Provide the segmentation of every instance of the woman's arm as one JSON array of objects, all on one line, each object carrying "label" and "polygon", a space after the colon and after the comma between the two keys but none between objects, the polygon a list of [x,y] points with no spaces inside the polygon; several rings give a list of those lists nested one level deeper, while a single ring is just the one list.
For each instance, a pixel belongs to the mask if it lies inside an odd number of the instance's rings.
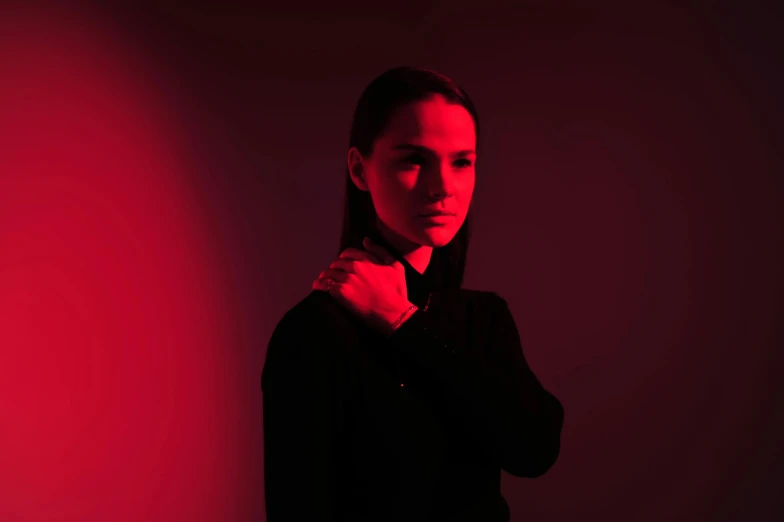
[{"label": "woman's arm", "polygon": [[336,470],[335,439],[344,422],[343,402],[339,397],[343,392],[345,380],[336,353],[323,339],[331,334],[327,321],[303,321],[295,318],[289,313],[283,318],[274,331],[269,344],[262,376],[264,435],[264,475],[267,522],[302,521],[332,521],[335,504]]},{"label": "woman's arm", "polygon": [[418,310],[390,336],[391,348],[397,350],[412,369],[411,386],[423,392],[427,399],[433,400],[436,408],[445,408],[449,417],[471,437],[476,441],[478,451],[483,452],[507,472],[518,477],[535,477],[544,474],[555,462],[560,450],[560,436],[564,415],[563,407],[555,397],[543,388],[525,361],[517,327],[505,300],[493,292],[487,292],[481,305],[491,307],[492,319],[484,345],[483,362],[459,353],[453,353],[444,343],[426,313]]}]

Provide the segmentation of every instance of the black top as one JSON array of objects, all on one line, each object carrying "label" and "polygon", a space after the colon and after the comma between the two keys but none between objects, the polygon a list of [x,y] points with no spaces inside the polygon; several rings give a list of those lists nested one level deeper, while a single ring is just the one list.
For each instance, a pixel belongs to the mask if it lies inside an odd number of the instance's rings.
[{"label": "black top", "polygon": [[432,265],[421,275],[379,235],[375,238],[405,266],[408,299],[421,307],[388,338],[367,326],[324,291],[313,291],[284,315],[271,336],[262,374],[266,513],[268,522],[299,521],[369,522],[382,521],[510,521],[509,507],[500,492],[501,469],[517,477],[538,477],[557,461],[564,412],[561,403],[541,386],[524,359],[517,327],[505,300],[493,292],[443,288]]}]

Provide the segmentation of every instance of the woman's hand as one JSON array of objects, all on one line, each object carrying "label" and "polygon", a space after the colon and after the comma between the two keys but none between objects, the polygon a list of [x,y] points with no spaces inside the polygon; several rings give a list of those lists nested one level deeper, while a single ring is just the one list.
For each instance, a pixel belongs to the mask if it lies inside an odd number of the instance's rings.
[{"label": "woman's hand", "polygon": [[[373,327],[386,333],[391,330],[392,325],[411,304],[408,300],[404,266],[392,256],[389,252],[366,237],[363,241],[364,250],[348,248],[325,270],[321,272],[312,285],[313,289],[326,291],[357,316]],[[328,280],[334,281],[330,286]]]}]

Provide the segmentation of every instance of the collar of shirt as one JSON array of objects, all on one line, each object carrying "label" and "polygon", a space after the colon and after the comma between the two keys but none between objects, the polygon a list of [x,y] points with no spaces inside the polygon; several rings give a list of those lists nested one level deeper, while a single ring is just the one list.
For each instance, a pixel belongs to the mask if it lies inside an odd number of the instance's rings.
[{"label": "collar of shirt", "polygon": [[433,254],[425,272],[421,274],[390,244],[376,231],[370,236],[373,241],[384,248],[396,259],[404,266],[408,300],[420,308],[422,308],[427,301],[429,294],[437,288],[439,280],[435,253],[437,249],[433,249]]}]

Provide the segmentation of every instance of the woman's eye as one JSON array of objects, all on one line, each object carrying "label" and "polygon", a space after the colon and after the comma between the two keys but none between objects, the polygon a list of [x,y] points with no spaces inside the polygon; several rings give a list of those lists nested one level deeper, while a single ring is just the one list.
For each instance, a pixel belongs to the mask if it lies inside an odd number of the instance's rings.
[{"label": "woman's eye", "polygon": [[421,156],[417,155],[413,155],[404,159],[403,162],[405,164],[424,164],[424,158]]},{"label": "woman's eye", "polygon": [[[412,155],[402,160],[403,165],[425,165],[426,160],[423,156],[419,155]],[[472,166],[472,160],[467,159],[456,160],[455,164],[460,168],[467,168]]]}]

